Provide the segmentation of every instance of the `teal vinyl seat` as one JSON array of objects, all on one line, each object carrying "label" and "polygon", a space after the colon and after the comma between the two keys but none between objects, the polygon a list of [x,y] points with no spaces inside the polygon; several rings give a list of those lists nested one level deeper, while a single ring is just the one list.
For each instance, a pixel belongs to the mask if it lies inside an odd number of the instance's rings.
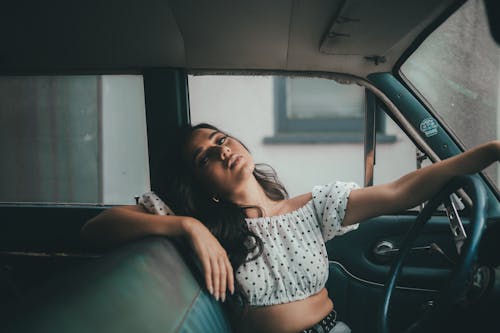
[{"label": "teal vinyl seat", "polygon": [[231,332],[229,321],[220,304],[213,299],[199,284],[177,248],[168,238],[153,237],[126,245],[51,281],[45,286],[32,294],[29,301],[21,303],[22,311],[16,311],[16,316],[8,318],[4,332],[44,332],[48,333],[61,332],[69,333],[92,332],[98,333],[155,332],[167,333],[172,332],[215,332],[220,333]]},{"label": "teal vinyl seat", "polygon": [[[205,289],[198,269],[187,256],[182,244],[177,244],[171,239],[160,237],[150,237],[118,248],[75,269],[67,271],[31,293],[21,300],[18,308],[12,309],[14,314],[0,321],[7,325],[0,326],[0,332],[13,333],[85,333],[134,333],[138,332],[165,333],[221,333],[232,332],[229,319],[220,302],[216,301]],[[349,309],[347,292],[360,289],[354,285],[347,285],[349,278],[335,264],[330,263],[330,276],[326,286],[330,295],[336,300],[335,305],[336,309]]]}]

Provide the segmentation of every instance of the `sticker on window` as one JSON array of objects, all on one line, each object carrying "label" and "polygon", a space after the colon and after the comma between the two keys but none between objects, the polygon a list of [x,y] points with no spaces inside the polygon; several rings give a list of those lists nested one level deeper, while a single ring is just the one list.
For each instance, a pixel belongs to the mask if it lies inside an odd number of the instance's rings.
[{"label": "sticker on window", "polygon": [[420,124],[420,131],[424,133],[426,137],[430,137],[435,135],[438,134],[438,125],[436,121],[432,118],[425,118]]}]

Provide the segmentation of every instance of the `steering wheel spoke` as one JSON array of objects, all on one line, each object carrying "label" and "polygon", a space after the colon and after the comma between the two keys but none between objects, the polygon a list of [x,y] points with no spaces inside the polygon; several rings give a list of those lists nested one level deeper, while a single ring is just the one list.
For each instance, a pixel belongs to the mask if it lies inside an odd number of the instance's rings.
[{"label": "steering wheel spoke", "polygon": [[456,196],[453,192],[445,201],[444,204],[447,216],[448,216],[450,228],[454,239],[458,254],[460,254],[463,245],[467,237],[467,235],[459,214],[455,202],[457,202]]}]

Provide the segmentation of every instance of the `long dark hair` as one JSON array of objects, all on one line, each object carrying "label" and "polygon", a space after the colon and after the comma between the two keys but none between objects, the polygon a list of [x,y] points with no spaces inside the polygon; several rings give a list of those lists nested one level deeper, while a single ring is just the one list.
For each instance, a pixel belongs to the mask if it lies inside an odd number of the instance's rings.
[{"label": "long dark hair", "polygon": [[[227,253],[234,272],[244,263],[255,259],[261,255],[263,250],[263,241],[249,229],[245,221],[247,208],[257,209],[262,215],[262,210],[258,207],[241,207],[229,201],[221,200],[217,203],[211,200],[211,193],[201,185],[200,181],[196,179],[190,167],[182,156],[182,151],[193,132],[199,129],[210,129],[224,133],[214,126],[204,123],[193,126],[188,126],[181,129],[181,143],[179,147],[181,152],[179,156],[184,164],[176,178],[176,189],[178,197],[178,208],[179,213],[194,217],[202,221],[218,240]],[[273,200],[280,200],[288,198],[288,194],[283,184],[279,181],[273,168],[266,164],[256,164],[253,174],[267,196]],[[248,296],[235,279],[236,295],[228,299],[229,303],[243,305],[246,309],[249,301]],[[238,140],[247,150],[246,146]]]}]

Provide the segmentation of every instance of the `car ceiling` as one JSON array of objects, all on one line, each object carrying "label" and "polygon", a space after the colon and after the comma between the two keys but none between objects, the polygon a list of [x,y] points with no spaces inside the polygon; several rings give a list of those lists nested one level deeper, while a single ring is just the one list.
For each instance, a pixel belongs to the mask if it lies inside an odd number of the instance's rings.
[{"label": "car ceiling", "polygon": [[[222,71],[247,70],[321,71],[353,74],[362,77],[374,72],[390,71],[394,64],[424,29],[456,2],[455,0],[293,0],[141,0],[90,0],[79,2],[60,0],[45,2],[34,0],[20,0],[2,4],[0,20],[2,47],[0,54],[0,70],[5,73],[30,72],[96,70],[132,71],[148,67],[168,67],[185,68],[192,71],[209,69]],[[376,56],[379,61],[366,58]]]}]

